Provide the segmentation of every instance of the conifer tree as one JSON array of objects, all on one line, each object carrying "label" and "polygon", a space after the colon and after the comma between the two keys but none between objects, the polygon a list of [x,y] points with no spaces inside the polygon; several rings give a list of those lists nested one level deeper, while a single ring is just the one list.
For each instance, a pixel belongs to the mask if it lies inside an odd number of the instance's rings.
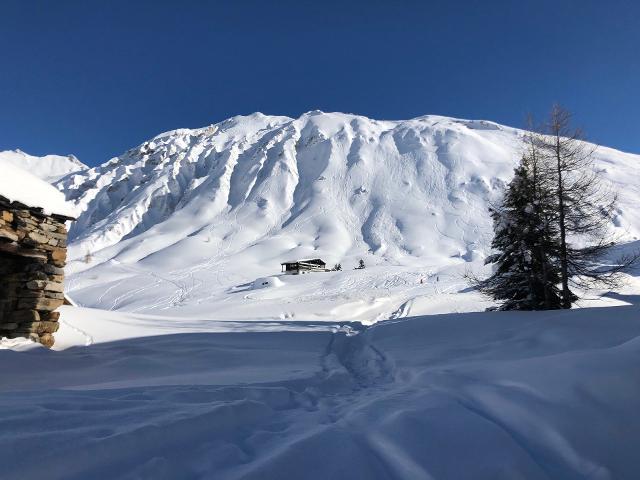
[{"label": "conifer tree", "polygon": [[515,171],[514,177],[507,189],[501,203],[489,209],[494,225],[494,238],[491,247],[498,252],[487,258],[486,263],[495,264],[495,272],[487,279],[474,281],[477,288],[482,292],[502,302],[500,310],[534,310],[559,308],[561,304],[560,292],[557,286],[560,280],[558,264],[554,260],[559,244],[558,234],[546,216],[546,207],[551,194],[540,172],[540,164],[534,136],[530,137],[529,150]]}]

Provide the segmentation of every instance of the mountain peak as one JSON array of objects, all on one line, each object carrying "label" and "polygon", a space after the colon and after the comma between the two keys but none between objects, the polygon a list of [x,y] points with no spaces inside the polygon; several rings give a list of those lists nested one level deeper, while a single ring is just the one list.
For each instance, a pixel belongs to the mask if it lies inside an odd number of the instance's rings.
[{"label": "mountain peak", "polygon": [[85,170],[88,168],[73,155],[59,156],[61,155],[46,155],[41,157],[29,155],[18,148],[14,150],[0,152],[0,165],[4,164],[8,164],[16,166],[28,171],[39,178],[49,183],[54,183],[69,174]]}]

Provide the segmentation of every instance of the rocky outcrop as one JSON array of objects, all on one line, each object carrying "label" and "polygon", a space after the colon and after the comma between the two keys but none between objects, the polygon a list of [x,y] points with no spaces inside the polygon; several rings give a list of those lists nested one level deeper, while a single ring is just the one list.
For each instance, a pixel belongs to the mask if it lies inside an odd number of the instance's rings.
[{"label": "rocky outcrop", "polygon": [[59,312],[54,311],[64,303],[63,283],[66,258],[67,234],[65,222],[71,218],[55,214],[47,215],[39,208],[30,207],[18,202],[11,202],[0,195],[0,280],[0,336],[9,338],[26,337],[50,347],[55,343],[53,335],[58,329]]}]

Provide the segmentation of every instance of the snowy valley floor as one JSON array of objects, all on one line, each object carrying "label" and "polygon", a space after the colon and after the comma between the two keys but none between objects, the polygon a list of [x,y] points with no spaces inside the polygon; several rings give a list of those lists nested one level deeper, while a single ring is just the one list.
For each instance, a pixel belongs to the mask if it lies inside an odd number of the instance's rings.
[{"label": "snowy valley floor", "polygon": [[[24,351],[0,350],[3,373],[0,387],[0,478],[5,479],[174,478],[257,479],[518,479],[631,479],[639,476],[640,417],[637,412],[640,395],[640,305],[536,313],[462,313],[402,318],[364,327],[358,324],[209,322],[206,331],[184,325],[186,333],[172,333],[166,318],[157,336],[137,336],[153,318],[130,313],[64,308],[61,341],[92,343],[91,331],[97,324],[124,328],[126,339],[101,337],[101,342],[52,352],[38,347]],[[617,299],[636,305],[639,297],[626,296]]]}]

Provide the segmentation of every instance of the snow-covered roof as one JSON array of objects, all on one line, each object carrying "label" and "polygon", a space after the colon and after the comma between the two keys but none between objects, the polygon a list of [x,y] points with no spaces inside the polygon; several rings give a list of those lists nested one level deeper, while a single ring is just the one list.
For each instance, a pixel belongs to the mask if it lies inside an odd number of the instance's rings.
[{"label": "snow-covered roof", "polygon": [[310,263],[319,264],[325,264],[327,263],[322,260],[317,258],[315,259],[305,259],[289,261],[282,262],[281,265],[294,264]]},{"label": "snow-covered roof", "polygon": [[29,207],[42,209],[45,214],[55,214],[67,217],[76,218],[77,214],[73,206],[65,201],[64,195],[54,187],[25,170],[9,163],[3,163],[0,169],[0,195],[13,202],[19,202]]}]

